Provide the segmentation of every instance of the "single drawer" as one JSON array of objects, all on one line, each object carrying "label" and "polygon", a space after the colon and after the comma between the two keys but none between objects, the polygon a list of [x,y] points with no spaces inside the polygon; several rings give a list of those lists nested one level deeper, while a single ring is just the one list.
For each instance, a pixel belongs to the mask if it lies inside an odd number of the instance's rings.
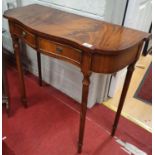
[{"label": "single drawer", "polygon": [[34,48],[36,47],[35,35],[31,33],[27,30],[20,26],[16,24],[14,29],[14,33],[19,37],[24,40],[27,44]]},{"label": "single drawer", "polygon": [[67,45],[62,44],[48,40],[41,38],[38,39],[39,43],[38,42],[39,46],[39,50],[46,54],[49,54],[53,56],[54,57],[65,60],[66,61],[68,61],[78,66],[81,64],[81,56],[82,52],[79,50],[71,47]]}]

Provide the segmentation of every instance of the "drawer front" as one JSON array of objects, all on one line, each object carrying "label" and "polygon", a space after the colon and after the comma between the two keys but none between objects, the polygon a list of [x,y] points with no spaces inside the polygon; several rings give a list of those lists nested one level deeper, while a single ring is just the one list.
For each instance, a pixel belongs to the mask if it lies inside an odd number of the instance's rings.
[{"label": "drawer front", "polygon": [[14,29],[14,33],[19,37],[24,40],[27,44],[34,48],[36,47],[35,35],[34,35],[27,30],[20,26],[16,24]]},{"label": "drawer front", "polygon": [[80,50],[73,48],[69,46],[58,43],[48,40],[40,38],[38,39],[39,43],[38,42],[39,46],[39,50],[46,54],[52,55],[54,57],[62,59],[70,62],[78,66],[81,64],[81,56],[82,52]]}]

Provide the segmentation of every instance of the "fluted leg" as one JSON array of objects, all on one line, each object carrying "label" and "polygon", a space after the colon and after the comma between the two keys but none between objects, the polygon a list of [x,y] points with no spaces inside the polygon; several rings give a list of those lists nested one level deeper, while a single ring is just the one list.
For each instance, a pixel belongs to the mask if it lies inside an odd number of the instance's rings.
[{"label": "fluted leg", "polygon": [[134,65],[136,64],[130,64],[132,65],[128,66],[127,73],[123,88],[122,93],[120,99],[120,100],[117,111],[114,122],[113,127],[111,134],[113,137],[115,134],[115,132],[117,128],[120,116],[124,103],[125,99],[129,86],[132,76],[134,69]]},{"label": "fluted leg", "polygon": [[19,76],[19,82],[20,90],[21,100],[25,107],[27,107],[27,102],[25,88],[24,78],[23,71],[21,63],[20,54],[20,48],[19,39],[15,37],[12,37],[13,41],[14,52],[15,54],[17,68]]},{"label": "fluted leg", "polygon": [[38,66],[39,80],[39,85],[42,86],[42,78],[41,65],[41,57],[40,52],[37,52],[37,58]]},{"label": "fluted leg", "polygon": [[83,77],[83,82],[82,97],[81,111],[80,116],[80,125],[79,136],[78,149],[78,153],[81,153],[82,149],[83,141],[84,134],[85,124],[86,115],[87,107],[88,94],[89,90],[90,79],[89,81],[90,74],[83,74],[84,78]]},{"label": "fluted leg", "polygon": [[6,110],[9,117],[10,115],[10,92],[9,89],[10,91],[9,87],[8,82],[8,77],[6,71],[6,67],[7,65],[5,55],[2,49],[2,92],[3,90],[2,102],[6,104]]}]

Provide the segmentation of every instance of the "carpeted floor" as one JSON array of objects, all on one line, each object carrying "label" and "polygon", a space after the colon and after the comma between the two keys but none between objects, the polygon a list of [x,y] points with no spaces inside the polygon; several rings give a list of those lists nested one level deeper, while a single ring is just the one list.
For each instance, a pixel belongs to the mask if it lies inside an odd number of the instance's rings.
[{"label": "carpeted floor", "polygon": [[[7,117],[5,109],[3,107],[3,136],[6,136],[6,138],[3,142],[3,152],[10,152],[6,155],[77,155],[77,146],[79,123],[79,116],[80,104],[54,88],[48,85],[39,88],[36,78],[29,73],[25,78],[29,107],[26,109],[21,105],[19,95],[18,88],[18,84],[17,71],[11,67],[8,72],[9,82],[11,93],[11,117],[9,118]],[[116,138],[111,138],[110,133],[112,126],[114,118],[115,113],[103,106],[98,104],[93,108],[89,110],[87,114],[86,129],[84,141],[83,151],[82,155],[125,155],[130,154],[121,145],[116,142]],[[129,121],[124,118],[121,118],[119,126],[116,135],[118,138],[125,142],[131,143],[149,155],[151,155],[152,149],[152,135],[148,132]]]},{"label": "carpeted floor", "polygon": [[143,101],[143,102],[152,104],[152,63],[151,63],[146,72],[143,78],[143,79],[140,84],[136,92],[134,97],[138,99]]}]

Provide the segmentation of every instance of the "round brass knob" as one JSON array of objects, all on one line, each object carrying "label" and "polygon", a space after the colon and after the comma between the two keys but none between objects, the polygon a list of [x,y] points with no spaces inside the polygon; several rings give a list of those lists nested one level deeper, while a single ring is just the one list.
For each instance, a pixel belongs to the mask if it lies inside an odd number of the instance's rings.
[{"label": "round brass knob", "polygon": [[24,30],[22,33],[22,37],[25,37],[26,36],[26,32]]},{"label": "round brass knob", "polygon": [[62,53],[63,52],[63,48],[58,46],[57,48],[56,46],[56,53]]}]

